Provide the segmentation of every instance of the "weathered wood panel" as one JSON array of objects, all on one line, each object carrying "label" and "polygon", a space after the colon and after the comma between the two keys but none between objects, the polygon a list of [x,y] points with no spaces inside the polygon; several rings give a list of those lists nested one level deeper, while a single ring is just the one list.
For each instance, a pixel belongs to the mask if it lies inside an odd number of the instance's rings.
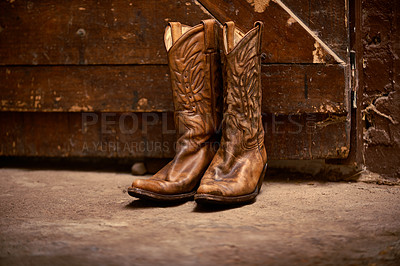
[{"label": "weathered wood panel", "polygon": [[173,111],[173,104],[167,65],[137,65],[135,66],[48,66],[26,67],[1,67],[0,80],[4,81],[0,86],[1,111],[9,111],[73,112],[88,111],[100,111],[105,112],[122,111]]},{"label": "weathered wood panel", "polygon": [[191,25],[197,24],[203,19],[211,17],[192,1],[152,0],[130,1],[121,0],[91,1],[83,1],[79,0],[61,1],[48,0],[36,1],[20,0],[16,1],[0,1],[0,65],[75,64],[167,64],[163,39],[164,29],[168,21],[178,21]]},{"label": "weathered wood panel", "polygon": [[[251,28],[255,20],[265,21],[262,75],[263,93],[263,109],[266,132],[266,144],[270,159],[309,159],[346,158],[349,149],[346,74],[345,69],[336,63],[297,22],[273,1],[247,1],[243,0],[223,1],[194,0],[174,1],[169,0],[129,1],[116,0],[96,1],[56,1],[52,0],[36,1],[0,1],[0,98],[1,102],[0,115],[0,156],[29,156],[62,157],[66,156],[89,157],[164,158],[174,156],[173,109],[165,50],[163,43],[163,32],[167,21],[178,21],[190,25],[198,24],[200,20],[214,16],[221,22],[233,20],[245,31]],[[339,27],[343,20],[343,6],[336,6],[340,0],[296,1],[286,0],[286,4],[341,56],[346,54],[347,38]]]},{"label": "weathered wood panel", "polygon": [[288,6],[300,19],[324,41],[328,44],[331,49],[343,59],[347,58],[347,47],[349,46],[348,27],[348,1],[338,0],[282,0],[282,2]]},{"label": "weathered wood panel", "polygon": [[[1,14],[0,19],[0,65],[71,64],[166,64],[166,59],[163,44],[163,32],[167,21],[180,21],[185,24],[194,25],[211,16],[204,7],[222,23],[232,19],[244,30],[249,30],[257,19],[265,22],[264,42],[265,62],[297,62],[310,63],[314,62],[315,40],[277,4],[271,0],[262,12],[244,0],[224,1],[200,0],[173,1],[169,0],[124,1],[120,0],[110,1],[80,1],[76,0],[59,2],[53,0],[37,1],[19,1],[0,1]],[[346,54],[346,41],[345,28],[338,26],[345,25],[345,19],[343,15],[344,3],[338,3],[338,0],[303,1],[296,3],[287,0],[289,7],[293,7],[296,14],[312,25],[335,51],[342,56]],[[326,52],[322,50],[318,55],[323,62],[334,62]],[[327,30],[319,30],[325,26]]]},{"label": "weathered wood panel", "polygon": [[268,114],[263,117],[265,133],[265,142],[267,149],[269,159],[318,159],[341,158],[346,158],[349,152],[350,145],[347,133],[348,122],[346,116],[338,116],[320,115],[309,113],[311,114],[293,115],[278,115]]},{"label": "weathered wood panel", "polygon": [[346,114],[348,109],[346,104],[347,100],[345,85],[345,68],[338,65],[322,65],[318,64],[308,65],[266,65],[262,66],[263,106],[263,112],[267,113],[284,114],[319,113],[329,113]]},{"label": "weathered wood panel", "polygon": [[161,158],[173,156],[175,135],[174,131],[169,127],[173,122],[172,114],[142,113],[138,114],[134,113],[117,114],[113,113],[40,113],[18,112],[0,112],[0,120],[2,125],[1,136],[1,155],[60,157],[122,157],[143,158],[148,157]]},{"label": "weathered wood panel", "polygon": [[261,6],[256,6],[253,1],[235,0],[229,1],[199,0],[210,12],[217,19],[222,23],[231,20],[235,21],[236,25],[244,31],[247,31],[253,27],[253,22],[259,20],[265,23],[263,39],[263,51],[266,55],[263,61],[265,63],[307,63],[320,62],[335,63],[335,61],[326,51],[321,48],[315,54],[316,46],[316,40],[297,23],[293,20],[289,14],[276,3],[272,1],[254,1],[265,3]]},{"label": "weathered wood panel", "polygon": [[[173,103],[167,66],[147,65],[138,65],[134,66],[51,66],[23,67],[0,67],[0,80],[4,80],[0,85],[1,111],[76,112],[85,111],[108,112],[154,112],[173,111]],[[263,112],[281,114],[306,113],[332,113],[345,114],[347,109],[345,105],[344,74],[343,68],[338,65],[264,65],[262,69],[263,101]]]},{"label": "weathered wood panel", "polygon": [[[0,155],[5,156],[83,157],[120,157],[143,158],[166,158],[174,156],[174,146],[175,134],[173,122],[173,117],[171,113],[124,113],[38,113],[16,112],[0,112],[0,122],[3,128],[0,132]],[[309,114],[300,116],[268,115],[264,116],[265,138],[269,159],[311,159],[344,158],[348,155],[349,148],[348,139],[346,135],[346,117]]]}]

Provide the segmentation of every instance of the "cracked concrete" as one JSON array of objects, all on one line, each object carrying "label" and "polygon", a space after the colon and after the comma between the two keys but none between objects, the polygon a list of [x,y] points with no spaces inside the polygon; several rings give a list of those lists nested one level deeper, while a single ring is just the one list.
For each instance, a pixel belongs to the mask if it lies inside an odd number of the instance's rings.
[{"label": "cracked concrete", "polygon": [[389,186],[373,184],[340,182],[326,182],[308,179],[297,179],[295,175],[276,175],[273,170],[269,172],[261,194],[253,204],[236,208],[209,208],[199,207],[193,201],[176,205],[157,205],[127,196],[126,189],[135,177],[122,173],[60,170],[23,169],[3,168],[0,172],[1,202],[0,209],[0,265],[7,265],[166,265],[201,265],[218,264],[223,265],[260,264],[289,265],[293,264],[314,265],[350,264],[355,265],[398,265],[400,258],[400,186]]}]

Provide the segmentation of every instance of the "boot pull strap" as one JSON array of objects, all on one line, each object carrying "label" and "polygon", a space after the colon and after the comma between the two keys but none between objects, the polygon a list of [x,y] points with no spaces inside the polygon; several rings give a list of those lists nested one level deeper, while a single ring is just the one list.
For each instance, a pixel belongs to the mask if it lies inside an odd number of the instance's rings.
[{"label": "boot pull strap", "polygon": [[[226,46],[225,48],[227,53],[228,53],[233,49],[234,45],[234,36],[235,24],[233,21],[229,21],[224,24],[223,33],[224,42]],[[226,40],[226,44],[225,42]]]},{"label": "boot pull strap", "polygon": [[170,22],[168,23],[171,28],[172,42],[173,45],[181,36],[182,34],[182,26],[180,22]]},{"label": "boot pull strap", "polygon": [[258,31],[259,29],[259,39],[257,45],[258,46],[257,49],[257,53],[260,54],[261,54],[261,48],[262,48],[261,46],[263,33],[264,23],[260,21],[256,21],[254,24],[254,27],[258,27],[257,26],[259,27]]},{"label": "boot pull strap", "polygon": [[205,46],[205,52],[208,53],[214,52],[216,49],[215,30],[215,20],[213,19],[206,19],[208,20],[203,20],[202,23],[204,27],[204,34],[205,38],[204,42]]}]

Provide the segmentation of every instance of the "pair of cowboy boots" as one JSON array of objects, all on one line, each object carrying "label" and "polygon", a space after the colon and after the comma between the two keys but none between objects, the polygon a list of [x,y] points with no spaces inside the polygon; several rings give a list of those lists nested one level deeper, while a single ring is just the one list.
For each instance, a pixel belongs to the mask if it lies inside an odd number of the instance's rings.
[{"label": "pair of cowboy boots", "polygon": [[[198,203],[214,203],[229,204],[250,202],[256,197],[260,190],[266,169],[267,155],[264,143],[264,132],[261,113],[261,38],[263,27],[263,22],[256,22],[253,29],[243,35],[232,22],[226,22],[223,28],[223,64],[220,58],[217,26],[215,20],[203,20],[199,25],[191,27],[175,22],[170,22],[165,31],[164,40],[168,56],[175,112],[174,113],[175,124],[178,134],[175,158],[151,178],[134,180],[128,192],[131,196],[160,201],[181,201],[193,199]],[[218,147],[218,132],[218,128],[222,128],[222,136]],[[223,78],[220,74],[222,65]]]}]

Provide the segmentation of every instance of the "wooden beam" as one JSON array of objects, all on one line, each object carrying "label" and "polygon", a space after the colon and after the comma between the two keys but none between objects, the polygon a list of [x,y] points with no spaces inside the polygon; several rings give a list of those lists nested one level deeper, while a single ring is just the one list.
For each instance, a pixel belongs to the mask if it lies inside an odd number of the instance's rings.
[{"label": "wooden beam", "polygon": [[[62,4],[53,0],[43,1],[0,1],[0,9],[3,14],[0,18],[0,65],[54,65],[77,64],[167,64],[163,40],[164,29],[168,21],[178,21],[190,25],[196,25],[203,19],[211,18],[213,14],[221,23],[232,20],[245,31],[249,30],[257,19],[265,22],[263,49],[265,56],[264,63],[311,63],[315,62],[334,63],[332,57],[321,48],[316,46],[316,41],[299,24],[292,20],[290,15],[277,4],[271,0],[262,12],[244,0],[222,1],[202,0],[198,1],[192,0],[177,1],[167,0],[127,1],[120,0],[112,1],[84,1],[72,0]],[[336,0],[317,2],[308,7],[308,1],[295,2],[287,0],[289,7],[306,22],[313,21],[311,28],[337,53],[343,58],[346,54],[347,40],[343,3]]]},{"label": "wooden beam", "polygon": [[263,112],[279,114],[321,113],[335,113],[343,115],[347,113],[347,99],[345,87],[345,68],[338,65],[323,65],[319,64],[307,65],[286,65],[265,65],[262,67],[263,105]]},{"label": "wooden beam", "polygon": [[[56,157],[79,157],[148,158],[172,158],[175,153],[174,149],[175,133],[172,113],[51,113],[9,112],[0,112],[0,122],[2,126],[0,133],[0,156],[33,156]],[[264,116],[265,140],[269,159],[309,159],[346,158],[349,150],[349,145],[345,129],[347,121],[345,116],[336,116],[309,114],[305,115],[293,115],[289,116],[268,114]]]},{"label": "wooden beam", "polygon": [[168,21],[177,21],[190,25],[197,25],[203,20],[211,17],[192,1],[155,0],[135,1],[116,0],[112,1],[88,1],[72,0],[60,2],[55,0],[27,1],[0,1],[0,65],[49,65],[84,64],[166,64],[167,60],[163,40],[164,29]]},{"label": "wooden beam", "polygon": [[263,51],[265,55],[262,63],[336,63],[333,57],[323,49],[311,35],[298,23],[280,6],[276,3],[272,1],[258,1],[264,2],[264,6],[260,7],[250,4],[251,1],[237,0],[228,1],[198,0],[204,7],[222,23],[231,20],[235,22],[237,27],[245,32],[252,28],[255,21],[259,20],[265,23],[263,38]]},{"label": "wooden beam", "polygon": [[339,56],[343,59],[347,58],[349,42],[348,22],[350,21],[348,13],[348,1],[338,0],[320,0],[316,1],[304,0],[280,0],[297,16],[320,38]]},{"label": "wooden beam", "polygon": [[[168,67],[164,65],[136,65],[134,66],[48,66],[26,67],[0,67],[0,91],[1,111],[48,112],[79,112],[83,111],[106,112],[158,112],[173,111],[173,106]],[[263,102],[263,112],[279,114],[312,113],[326,113],[345,114],[347,109],[345,105],[346,99],[344,84],[344,68],[338,65],[323,65],[263,65],[262,70]]]}]

